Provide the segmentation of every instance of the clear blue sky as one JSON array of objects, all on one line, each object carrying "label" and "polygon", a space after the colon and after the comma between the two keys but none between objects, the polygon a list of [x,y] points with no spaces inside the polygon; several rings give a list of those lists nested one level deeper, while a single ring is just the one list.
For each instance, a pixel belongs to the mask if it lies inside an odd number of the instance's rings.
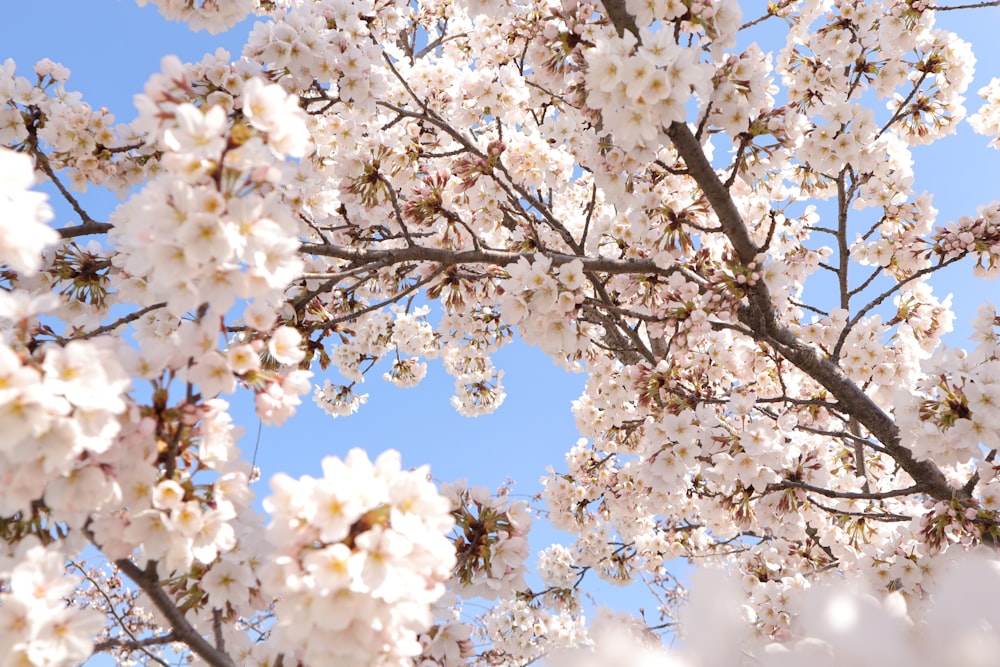
[{"label": "clear blue sky", "polygon": [[[496,365],[505,370],[506,402],[496,414],[475,419],[459,417],[449,405],[453,381],[433,362],[426,382],[414,390],[396,389],[374,374],[362,390],[371,394],[367,405],[350,418],[331,419],[306,400],[298,416],[282,428],[263,428],[257,461],[265,479],[278,470],[294,475],[319,474],[319,461],[325,454],[341,454],[358,445],[374,455],[388,447],[402,450],[406,465],[430,463],[436,479],[447,482],[459,478],[494,488],[508,477],[516,479],[518,493],[532,494],[540,490],[538,479],[548,464],[562,470],[563,455],[578,439],[569,404],[581,393],[584,377],[565,373],[535,349],[516,343],[496,356]],[[13,56],[21,74],[30,73],[34,61],[47,56],[73,70],[67,88],[81,91],[93,107],[108,106],[122,122],[134,118],[132,99],[152,73],[159,71],[160,57],[171,52],[185,61],[197,60],[220,45],[236,56],[252,23],[248,22],[221,36],[190,32],[183,24],[165,22],[151,5],[140,9],[130,0],[7,0],[0,15],[0,61]],[[917,149],[917,188],[934,192],[942,223],[999,197],[996,174],[1000,172],[1000,152],[984,149],[985,141],[965,125],[957,138],[928,149]],[[1000,50],[996,36],[1000,12],[991,9],[941,14],[940,24],[955,29],[972,42],[981,62],[969,98],[993,76],[1000,76]],[[981,299],[996,298],[996,283],[971,282],[971,265],[967,262],[951,272],[937,292],[956,291],[957,325],[963,331]],[[252,449],[258,426],[246,398],[230,397],[247,432],[243,443]],[[114,198],[88,195],[82,200],[94,218],[104,219],[115,203]],[[57,206],[57,222],[61,225],[73,220],[70,210]],[[535,551],[550,542],[551,533],[541,532],[533,541]],[[264,483],[257,484],[258,496],[268,494]],[[978,108],[978,102],[970,99],[970,112]],[[960,333],[952,342],[959,345],[965,335]],[[744,6],[764,5],[755,1]]]}]

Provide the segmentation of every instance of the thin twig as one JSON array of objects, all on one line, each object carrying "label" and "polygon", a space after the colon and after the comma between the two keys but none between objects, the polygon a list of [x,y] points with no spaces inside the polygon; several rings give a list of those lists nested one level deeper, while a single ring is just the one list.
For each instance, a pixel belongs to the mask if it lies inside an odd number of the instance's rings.
[{"label": "thin twig", "polygon": [[81,335],[71,337],[72,339],[83,340],[89,339],[103,334],[111,332],[124,325],[139,319],[151,311],[166,307],[166,302],[159,302],[146,307],[128,315],[124,316],[113,322]]},{"label": "thin twig", "polygon": [[994,1],[983,2],[972,4],[949,6],[933,6],[926,8],[938,11],[961,10],[968,9],[972,9],[994,7],[1000,7],[1000,0],[992,0]]},{"label": "thin twig", "polygon": [[[131,637],[131,642],[126,642],[119,638],[120,645],[124,648],[134,648],[145,654],[150,658],[164,667],[170,667],[166,662],[146,649],[145,647],[161,642],[152,642],[148,640],[139,640],[128,627],[126,621],[118,613],[113,602],[102,588],[79,563],[71,559],[69,563],[74,567],[91,583],[104,599],[108,606],[109,612],[116,620],[124,633]],[[95,645],[93,650],[95,653],[106,649],[103,645],[114,641],[113,639]],[[172,631],[162,637],[176,637]]]}]

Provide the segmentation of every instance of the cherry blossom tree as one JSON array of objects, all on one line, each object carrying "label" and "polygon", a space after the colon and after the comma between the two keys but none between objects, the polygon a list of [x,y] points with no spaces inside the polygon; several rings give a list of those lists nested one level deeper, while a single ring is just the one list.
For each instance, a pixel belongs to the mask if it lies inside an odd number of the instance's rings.
[{"label": "cherry blossom tree", "polygon": [[[637,1],[153,0],[165,17],[219,33],[255,12],[258,18],[241,55],[218,51],[192,64],[167,55],[136,99],[137,119],[124,125],[73,92],[66,67],[49,61],[0,67],[0,484],[0,666],[71,666],[103,653],[123,664],[165,664],[181,655],[207,665],[474,665],[639,663],[699,665],[989,665],[1000,650],[1000,464],[1000,317],[987,302],[972,323],[972,350],[942,343],[954,320],[950,301],[933,290],[937,272],[961,262],[977,280],[1000,274],[1000,201],[970,202],[967,215],[939,222],[931,194],[914,191],[914,147],[947,139],[964,120],[975,61],[971,44],[935,24],[945,11],[992,11],[1000,2],[950,5],[919,0]],[[255,477],[225,396],[251,391],[263,423],[285,424],[307,394],[335,418],[366,408],[357,385],[370,373],[411,388],[438,362],[455,378],[454,408],[469,417],[494,411],[506,396],[492,355],[516,335],[588,381],[574,411],[581,436],[533,508],[506,492],[432,482],[427,468],[404,470],[397,452],[326,458],[319,478],[275,475],[257,513]],[[660,600],[656,611],[586,615],[585,594],[594,579],[648,587]],[[991,81],[967,122],[1000,149],[1000,79]],[[576,541],[545,548],[529,578],[527,534],[537,509]],[[77,223],[57,229],[39,182],[48,180],[77,216]],[[97,188],[116,193],[121,202],[106,221],[91,217],[84,192]],[[701,565],[689,595],[668,568],[679,557]],[[663,655],[661,639],[676,632],[684,648]]]}]

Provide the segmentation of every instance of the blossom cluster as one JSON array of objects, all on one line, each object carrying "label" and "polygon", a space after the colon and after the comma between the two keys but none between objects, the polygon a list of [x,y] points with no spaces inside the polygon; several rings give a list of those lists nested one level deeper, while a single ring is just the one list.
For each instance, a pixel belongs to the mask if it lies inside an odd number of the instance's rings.
[{"label": "blossom cluster", "polygon": [[430,309],[427,305],[409,309],[393,307],[390,314],[386,312],[375,312],[365,318],[368,324],[331,351],[331,361],[343,377],[350,380],[350,384],[336,384],[328,380],[314,391],[314,402],[327,413],[335,417],[353,414],[367,401],[368,395],[355,393],[355,385],[364,382],[365,374],[363,368],[373,360],[386,356],[391,350],[395,353],[389,370],[384,373],[383,378],[399,387],[412,388],[418,385],[427,374],[427,363],[420,360],[437,357],[439,350],[433,329],[426,319]]},{"label": "blossom cluster", "polygon": [[136,0],[140,7],[152,2],[164,17],[170,20],[183,21],[195,30],[205,29],[214,35],[227,30],[248,16],[258,3],[254,0],[204,0],[192,2],[188,0]]},{"label": "blossom cluster", "polygon": [[[131,383],[118,354],[107,339],[88,341],[72,341],[64,347],[52,344],[31,357],[23,348],[0,344],[0,373],[4,387],[0,397],[0,419],[6,434],[0,453],[0,470],[5,486],[0,512],[7,516],[22,512],[30,516],[32,503],[44,495],[47,504],[61,520],[76,526],[81,526],[89,511],[100,508],[113,499],[115,483],[107,477],[101,457],[107,453],[112,461],[118,454],[110,451],[116,443],[129,407],[124,395]],[[14,323],[25,325],[31,319],[26,317]]]},{"label": "blossom cluster", "polygon": [[[80,93],[67,90],[65,86],[70,74],[69,69],[48,59],[39,60],[34,67],[35,82],[17,74],[16,63],[8,58],[0,69],[0,138],[6,146],[19,150],[29,150],[53,169],[65,169],[69,188],[84,193],[91,184],[103,186],[120,195],[143,180],[144,168],[124,153],[142,144],[141,135],[128,125],[115,123],[115,117],[105,108],[95,109],[83,101]],[[47,148],[47,153],[39,157],[34,147]]]},{"label": "blossom cluster", "polygon": [[983,666],[993,664],[998,643],[996,609],[990,602],[1000,584],[998,563],[991,553],[979,551],[950,556],[935,573],[933,603],[896,593],[875,591],[858,580],[813,586],[804,582],[786,596],[785,607],[796,618],[792,628],[776,641],[767,639],[752,640],[737,651],[741,635],[745,641],[758,621],[744,604],[736,581],[720,570],[699,572],[695,579],[685,621],[684,642],[678,649],[668,651],[619,619],[607,616],[602,624],[594,623],[592,645],[557,650],[548,659],[553,665],[619,666],[624,655],[629,666],[664,665],[671,667],[710,667],[714,665],[738,664],[742,658],[765,667],[789,667],[807,662],[828,667],[851,665],[894,667],[957,664]]},{"label": "blossom cluster", "polygon": [[422,650],[417,637],[431,626],[431,605],[441,596],[454,562],[454,550],[445,535],[453,524],[449,501],[437,493],[425,467],[404,472],[398,452],[386,451],[372,463],[362,450],[354,449],[342,460],[330,456],[323,460],[323,478],[302,477],[298,481],[280,473],[271,480],[272,494],[264,502],[272,518],[266,536],[275,549],[274,561],[266,566],[262,576],[266,590],[279,597],[275,649],[296,655],[306,666],[324,664],[333,657],[347,665],[403,665]]},{"label": "blossom cluster", "polygon": [[296,222],[281,205],[276,186],[282,178],[281,158],[287,155],[302,157],[309,147],[303,112],[280,87],[254,78],[240,84],[240,108],[247,124],[242,133],[230,125],[224,101],[205,108],[178,102],[175,91],[185,91],[190,74],[177,60],[164,59],[164,74],[150,81],[138,104],[143,113],[136,122],[155,129],[164,152],[161,159],[170,169],[151,179],[140,193],[121,206],[110,218],[115,225],[112,239],[120,250],[116,263],[129,278],[143,281],[152,297],[165,300],[171,313],[179,315],[205,302],[222,314],[239,298],[251,298],[273,303],[302,269],[297,253]]},{"label": "blossom cluster", "polygon": [[612,132],[618,145],[629,152],[639,146],[652,145],[671,122],[684,120],[686,114],[685,105],[695,89],[704,93],[712,74],[712,66],[697,61],[697,52],[677,46],[666,31],[644,34],[641,44],[637,44],[634,36],[629,32],[625,38],[608,37],[598,42],[594,49],[587,52],[587,81],[589,92],[586,102],[589,107],[600,111],[606,128]]},{"label": "blossom cluster", "polygon": [[501,654],[516,656],[523,660],[537,659],[565,648],[574,647],[586,642],[587,635],[583,625],[584,619],[565,610],[551,611],[542,607],[534,606],[527,601],[519,599],[506,599],[489,612],[485,621],[485,635]]},{"label": "blossom cluster", "polygon": [[989,146],[1000,149],[1000,78],[993,78],[988,85],[978,91],[979,96],[986,101],[975,114],[969,118],[970,124],[977,133],[992,137]]},{"label": "blossom cluster", "polygon": [[957,257],[971,256],[976,259],[975,273],[984,277],[995,277],[1000,269],[998,261],[1000,252],[1000,202],[994,201],[982,207],[975,216],[965,215],[936,230],[933,238],[935,251],[945,260]]},{"label": "blossom cluster", "polygon": [[541,257],[532,262],[522,258],[517,264],[507,267],[508,279],[504,281],[500,305],[505,320],[513,326],[518,326],[526,342],[537,345],[544,351],[554,356],[563,355],[570,361],[578,360],[591,341],[600,338],[600,330],[580,321],[577,314],[586,295],[583,265],[578,259],[554,268],[549,258]]},{"label": "blossom cluster", "polygon": [[[711,122],[734,137],[773,132],[777,127],[776,119],[766,118],[765,113],[774,108],[774,93],[778,91],[772,80],[772,64],[768,55],[763,53],[756,45],[751,45],[746,51],[738,56],[730,56],[727,61],[719,67],[716,74],[721,80],[712,92]],[[762,118],[765,122],[750,126],[753,118]]]},{"label": "blossom cluster", "polygon": [[[981,455],[981,446],[991,450],[1000,446],[996,413],[993,407],[1000,398],[1000,385],[997,373],[1000,368],[1000,355],[996,330],[997,321],[995,307],[988,303],[981,306],[974,322],[974,337],[980,344],[970,352],[941,347],[924,364],[924,375],[911,391],[900,391],[897,397],[900,405],[901,426],[915,455],[949,466],[967,465]],[[992,483],[994,475],[992,471],[982,477],[982,483]]]},{"label": "blossom cluster", "polygon": [[[956,553],[1000,539],[997,315],[990,306],[974,322],[977,348],[965,352],[941,344],[952,323],[951,301],[932,290],[931,273],[969,257],[982,277],[1000,271],[1000,207],[995,203],[940,225],[930,196],[914,193],[914,145],[938,141],[961,121],[975,62],[968,44],[938,27],[930,4],[905,0],[778,1],[744,23],[736,0],[585,2],[344,0],[156,1],[165,16],[220,31],[257,8],[260,16],[237,60],[221,49],[192,64],[168,56],[137,98],[138,119],[125,126],[66,88],[67,68],[41,60],[30,81],[7,60],[0,73],[0,318],[0,532],[12,547],[0,564],[0,652],[24,664],[72,664],[86,659],[95,623],[59,604],[78,595],[55,566],[90,543],[130,576],[142,593],[109,595],[103,609],[158,607],[111,619],[101,641],[124,662],[179,638],[214,667],[236,664],[525,664],[562,649],[605,648],[604,611],[587,627],[582,604],[591,575],[617,586],[645,581],[658,596],[656,607],[624,624],[629,643],[673,624],[682,590],[667,570],[673,557],[726,566],[734,580],[695,595],[682,618],[690,665],[736,664],[740,649],[763,664],[892,662],[883,652],[860,653],[849,637],[885,637],[885,649],[920,664],[907,640],[952,612],[945,563]],[[409,389],[437,362],[455,379],[453,406],[468,417],[497,410],[506,396],[495,353],[517,336],[588,380],[573,408],[581,438],[543,482],[550,523],[575,537],[540,554],[541,589],[527,576],[529,505],[461,483],[436,491],[424,467],[406,472],[392,451],[372,462],[359,450],[323,461],[323,477],[274,477],[266,532],[253,508],[253,465],[240,459],[239,432],[221,395],[248,389],[262,423],[280,424],[292,417],[306,392],[331,416],[349,416],[367,401],[360,388],[370,372]],[[80,221],[56,232],[32,171],[53,181]],[[967,664],[983,662],[994,637],[972,631],[993,616],[970,611],[953,634],[968,638]],[[104,187],[124,200],[103,224],[74,193]],[[778,49],[747,43],[767,21],[788,28]],[[996,81],[972,126],[993,138]],[[462,615],[461,599],[489,600],[494,606],[475,621]],[[856,580],[866,593],[827,593],[825,581]],[[835,274],[834,295],[811,290],[816,273]],[[991,586],[996,563],[984,560],[970,569]]]},{"label": "blossom cluster", "polygon": [[93,647],[92,637],[103,627],[103,616],[93,610],[81,609],[66,604],[66,599],[77,585],[79,577],[66,573],[65,556],[59,548],[48,548],[29,538],[16,546],[16,552],[0,556],[0,582],[6,583],[0,594],[0,663],[14,665],[48,665],[59,667],[79,664],[90,657]]},{"label": "blossom cluster", "polygon": [[0,146],[0,204],[5,212],[0,230],[0,261],[17,270],[29,274],[36,273],[41,267],[41,255],[44,248],[53,244],[59,239],[58,235],[52,228],[45,224],[52,216],[45,194],[28,190],[34,182],[33,166],[28,156],[17,154]]},{"label": "blossom cluster", "polygon": [[464,598],[504,599],[513,597],[516,592],[525,589],[526,560],[528,556],[527,534],[533,520],[526,501],[511,501],[503,492],[492,497],[484,487],[467,488],[462,482],[442,487],[442,493],[451,500],[457,528],[454,540],[458,560],[454,585]]}]

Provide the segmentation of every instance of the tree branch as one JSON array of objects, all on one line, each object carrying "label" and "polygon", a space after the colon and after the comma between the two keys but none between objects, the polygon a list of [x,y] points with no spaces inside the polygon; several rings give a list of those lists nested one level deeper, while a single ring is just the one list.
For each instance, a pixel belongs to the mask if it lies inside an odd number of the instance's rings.
[{"label": "tree branch", "polygon": [[[95,643],[93,650],[94,654],[112,647],[118,647],[141,651],[154,661],[165,667],[170,667],[164,660],[148,651],[146,647],[168,642],[150,641],[157,638],[147,638],[142,640],[138,639],[129,627],[127,621],[116,611],[115,604],[97,581],[87,572],[85,568],[74,560],[68,562],[78,570],[103,598],[108,607],[108,612],[114,619],[122,630],[130,639],[113,638],[103,642]],[[171,632],[161,637],[173,637],[175,633]]]},{"label": "tree branch", "polygon": [[913,517],[911,516],[888,512],[864,512],[843,510],[827,506],[817,501],[814,497],[806,497],[810,503],[831,514],[869,519],[888,522],[899,522],[912,521]]},{"label": "tree branch", "polygon": [[945,6],[933,6],[926,8],[937,11],[958,10],[994,7],[1000,7],[1000,0],[993,0],[984,2],[963,5]]},{"label": "tree branch", "polygon": [[56,230],[60,235],[62,239],[66,239],[75,238],[83,236],[100,234],[105,233],[113,229],[113,225],[109,223],[105,223],[91,220],[81,224],[62,228]]},{"label": "tree branch", "polygon": [[141,569],[129,559],[116,559],[115,564],[147,594],[152,602],[168,621],[179,642],[186,644],[192,651],[213,667],[237,667],[232,658],[224,652],[212,646],[189,622],[161,586],[156,571],[156,561],[150,561],[145,569]]},{"label": "tree branch", "polygon": [[166,307],[166,302],[159,302],[148,306],[137,311],[124,316],[106,325],[100,327],[94,330],[78,336],[70,336],[71,339],[83,340],[95,337],[113,331],[119,327],[134,321],[140,318],[151,311]]},{"label": "tree branch", "polygon": [[607,13],[608,18],[617,31],[620,37],[627,31],[637,36],[639,31],[634,18],[627,9],[625,0],[601,0]]},{"label": "tree branch", "polygon": [[775,485],[774,490],[787,488],[795,488],[805,490],[831,498],[861,500],[881,500],[893,497],[908,496],[922,491],[919,485],[883,492],[856,492],[836,491],[792,480],[785,480]]},{"label": "tree branch", "polygon": [[525,253],[491,250],[454,251],[445,249],[416,246],[395,249],[358,249],[329,244],[302,244],[301,251],[308,254],[332,257],[349,261],[358,265],[373,264],[384,266],[400,263],[426,261],[448,266],[463,264],[487,264],[502,266],[518,262],[522,257],[532,262],[542,258],[549,258],[554,266],[560,266],[575,260],[582,261],[584,271],[612,274],[656,274],[668,276],[677,270],[659,267],[651,260],[619,260],[608,258],[592,258],[569,254],[550,252]]},{"label": "tree branch", "polygon": [[[176,633],[172,631],[165,634],[153,636],[140,639],[124,639],[120,637],[111,638],[94,644],[94,653],[110,650],[108,649],[122,649],[131,651],[144,649],[148,647],[174,643],[178,641]],[[166,667],[167,663],[147,652],[148,656]]]},{"label": "tree branch", "polygon": [[[737,311],[740,321],[751,329],[757,338],[770,344],[791,363],[825,387],[857,421],[882,443],[887,452],[917,482],[910,492],[926,492],[936,499],[968,498],[969,494],[950,485],[941,470],[929,460],[918,461],[909,449],[900,444],[899,429],[891,417],[882,409],[830,359],[820,355],[814,347],[804,343],[775,317],[773,300],[768,288],[762,281],[749,287],[748,302]],[[731,196],[705,155],[700,144],[686,123],[672,122],[667,131],[668,136],[720,220],[720,224],[742,263],[746,265],[754,260],[759,251]],[[625,0],[603,0],[608,17],[621,36],[626,30],[638,36],[636,21],[627,11]]]},{"label": "tree branch", "polygon": [[[927,492],[937,500],[969,496],[950,485],[942,472],[930,461],[916,459],[908,448],[901,445],[898,427],[890,416],[880,407],[830,359],[820,355],[814,347],[803,342],[777,319],[769,289],[762,280],[749,287],[748,302],[737,311],[740,321],[754,331],[757,337],[771,345],[790,362],[823,386],[839,401],[845,411],[851,415],[882,443],[886,450],[916,482],[915,488]],[[734,202],[705,156],[699,144],[686,124],[675,122],[670,127],[668,134],[718,216],[724,231],[744,265],[752,262],[758,251]]]},{"label": "tree branch", "polygon": [[666,131],[686,165],[689,173],[699,185],[719,219],[723,232],[729,239],[744,266],[753,262],[760,250],[753,241],[745,224],[728,190],[717,174],[705,155],[701,145],[685,122],[673,122]]}]

